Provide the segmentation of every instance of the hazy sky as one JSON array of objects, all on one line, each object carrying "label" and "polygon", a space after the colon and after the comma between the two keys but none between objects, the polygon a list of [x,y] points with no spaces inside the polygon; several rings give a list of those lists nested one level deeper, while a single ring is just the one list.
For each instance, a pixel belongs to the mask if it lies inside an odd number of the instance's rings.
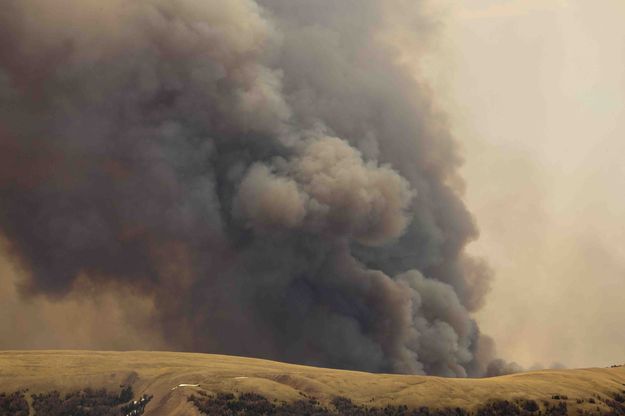
[{"label": "hazy sky", "polygon": [[625,360],[625,199],[625,167],[622,160],[625,149],[625,1],[502,1],[475,0],[450,5],[454,17],[448,21],[438,81],[452,106],[451,119],[458,137],[465,147],[466,162],[463,173],[467,183],[466,203],[477,218],[482,238],[470,248],[488,258],[496,273],[492,291],[483,310],[477,315],[483,330],[496,338],[500,355],[527,366],[558,361],[570,366],[602,366]]}]

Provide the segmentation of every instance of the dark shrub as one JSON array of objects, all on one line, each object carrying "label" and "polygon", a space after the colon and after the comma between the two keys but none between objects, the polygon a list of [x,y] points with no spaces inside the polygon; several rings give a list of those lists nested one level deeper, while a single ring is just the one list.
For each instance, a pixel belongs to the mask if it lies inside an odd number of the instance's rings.
[{"label": "dark shrub", "polygon": [[549,406],[545,408],[545,415],[554,416],[566,416],[568,413],[567,408],[567,404],[564,402],[559,402],[558,404],[553,406]]},{"label": "dark shrub", "polygon": [[535,400],[524,400],[521,405],[523,409],[524,410],[528,412],[535,412],[539,410],[539,407]]},{"label": "dark shrub", "polygon": [[0,416],[29,416],[29,407],[28,403],[25,398],[23,392],[15,392],[10,394],[0,393]]}]

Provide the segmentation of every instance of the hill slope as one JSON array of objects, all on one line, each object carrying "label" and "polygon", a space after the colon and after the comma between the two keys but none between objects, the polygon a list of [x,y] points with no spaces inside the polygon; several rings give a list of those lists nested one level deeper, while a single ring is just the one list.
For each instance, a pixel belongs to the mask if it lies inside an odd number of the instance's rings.
[{"label": "hill slope", "polygon": [[[136,398],[146,393],[154,396],[145,409],[145,415],[199,415],[197,408],[186,399],[192,394],[227,392],[235,393],[256,392],[271,400],[291,402],[312,396],[325,405],[338,396],[349,398],[355,403],[369,406],[404,405],[414,409],[423,406],[431,408],[461,408],[472,411],[491,400],[531,399],[541,404],[566,401],[568,414],[579,414],[578,410],[605,414],[609,411],[604,401],[612,402],[616,394],[625,392],[625,368],[562,370],[537,371],[485,379],[452,379],[424,376],[386,375],[308,367],[257,359],[206,354],[156,352],[28,351],[0,351],[0,392],[10,393],[28,388],[26,396],[56,390],[64,394],[89,387],[119,391],[121,385],[131,385]],[[182,384],[199,385],[176,387]]]}]

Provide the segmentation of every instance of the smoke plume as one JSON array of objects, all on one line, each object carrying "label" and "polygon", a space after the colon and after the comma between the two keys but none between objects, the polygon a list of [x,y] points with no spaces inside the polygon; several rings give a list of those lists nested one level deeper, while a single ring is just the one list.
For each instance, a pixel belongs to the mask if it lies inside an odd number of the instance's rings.
[{"label": "smoke plume", "polygon": [[0,15],[0,230],[14,260],[28,277],[20,283],[21,296],[76,300],[84,286],[126,288],[126,297],[149,299],[153,327],[171,348],[256,356],[308,364],[382,372],[424,373],[451,376],[475,376],[495,372],[494,349],[469,314],[481,306],[489,286],[490,270],[481,260],[465,255],[464,246],[478,235],[474,224],[461,199],[457,170],[462,158],[426,83],[401,61],[402,51],[391,40],[400,31],[413,34],[424,49],[435,33],[437,24],[424,2],[357,0],[226,0],[5,0]]}]

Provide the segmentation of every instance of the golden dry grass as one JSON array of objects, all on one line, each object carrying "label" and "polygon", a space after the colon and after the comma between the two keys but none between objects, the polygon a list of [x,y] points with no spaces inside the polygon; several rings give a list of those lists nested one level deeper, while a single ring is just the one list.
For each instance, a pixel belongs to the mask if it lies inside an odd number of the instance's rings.
[{"label": "golden dry grass", "polygon": [[[119,389],[120,384],[132,384],[136,396],[144,393],[153,394],[154,398],[146,409],[146,415],[197,415],[196,409],[185,400],[193,390],[241,392],[254,391],[271,398],[287,401],[301,399],[303,395],[312,396],[327,404],[334,396],[345,396],[360,404],[380,406],[387,404],[403,404],[413,406],[473,408],[491,399],[514,399],[518,398],[551,401],[553,395],[567,395],[570,414],[576,414],[577,408],[595,409],[598,404],[588,404],[587,398],[625,390],[625,367],[536,371],[486,379],[455,379],[421,376],[375,374],[310,367],[249,358],[207,354],[160,352],[35,351],[0,351],[0,392],[10,392],[26,388],[32,393],[56,390],[67,392],[85,387]],[[172,388],[182,383],[200,386]],[[575,399],[585,399],[584,403],[577,404]]]}]

